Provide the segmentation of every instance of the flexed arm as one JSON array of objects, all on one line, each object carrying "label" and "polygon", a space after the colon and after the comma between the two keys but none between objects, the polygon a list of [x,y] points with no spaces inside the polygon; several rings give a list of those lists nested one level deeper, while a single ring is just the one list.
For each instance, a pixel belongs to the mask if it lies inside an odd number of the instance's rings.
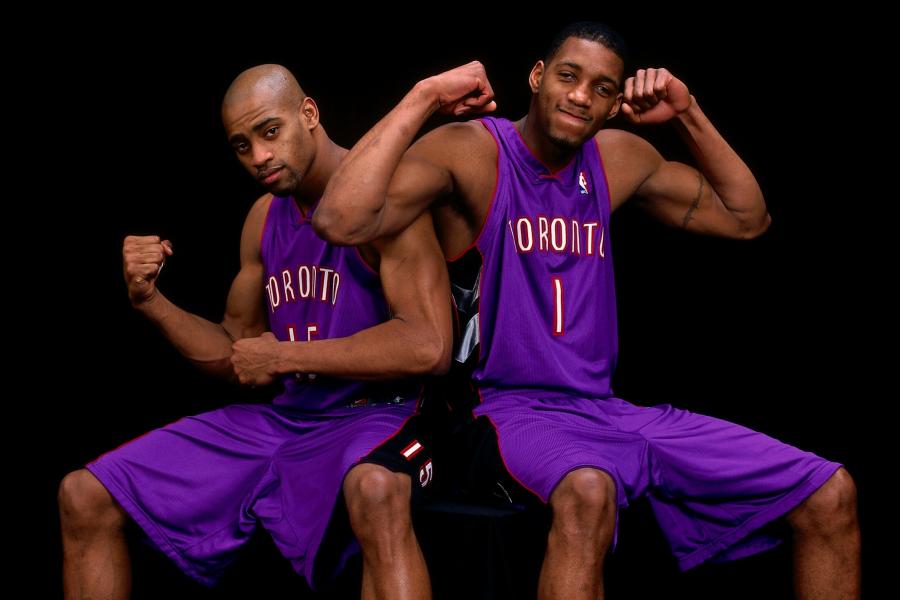
[{"label": "flexed arm", "polygon": [[279,342],[272,333],[235,342],[232,361],[242,383],[267,384],[279,375],[293,372],[312,373],[361,380],[387,380],[419,375],[444,373],[449,368],[451,345],[450,291],[446,267],[432,227],[430,214],[426,213],[395,237],[376,240],[372,245],[380,257],[379,270],[383,290],[391,312],[389,320],[346,337],[304,342]]},{"label": "flexed arm", "polygon": [[453,191],[453,182],[449,171],[433,161],[410,155],[401,163],[405,152],[428,117],[438,111],[460,117],[494,111],[493,92],[482,65],[476,61],[422,81],[409,92],[400,103],[354,146],[331,179],[313,217],[313,226],[320,236],[332,243],[356,245],[387,235],[394,235],[415,220],[437,196]]},{"label": "flexed arm", "polygon": [[241,241],[241,268],[230,289],[222,322],[215,323],[180,308],[165,297],[156,286],[164,258],[173,254],[172,244],[155,236],[127,236],[123,245],[123,269],[130,300],[136,309],[154,323],[179,352],[204,371],[229,380],[237,379],[230,361],[234,340],[257,336],[265,330],[266,324],[262,293],[263,273],[259,244],[261,231],[270,196],[258,200],[246,218]]},{"label": "flexed arm", "polygon": [[649,173],[637,189],[638,202],[649,214],[668,224],[696,232],[734,238],[753,238],[764,232],[771,222],[760,187],[751,171],[703,113],[686,85],[665,69],[647,69],[626,80],[622,111],[628,119],[637,124],[655,124],[672,120],[697,162],[700,171],[681,163],[666,161],[653,150],[647,150],[648,144],[641,151],[651,164]]}]

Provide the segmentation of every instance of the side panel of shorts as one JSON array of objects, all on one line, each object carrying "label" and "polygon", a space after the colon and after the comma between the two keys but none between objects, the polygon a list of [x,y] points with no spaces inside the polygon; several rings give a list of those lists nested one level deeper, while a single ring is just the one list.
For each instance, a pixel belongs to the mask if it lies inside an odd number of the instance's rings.
[{"label": "side panel of shorts", "polygon": [[719,419],[664,405],[659,407],[636,408],[635,416],[622,418],[623,427],[633,427],[647,439],[652,488],[649,494],[650,504],[682,570],[687,570],[708,560],[719,562],[739,558],[772,548],[783,541],[780,531],[763,527],[788,513],[828,480],[842,466],[742,426]]},{"label": "side panel of shorts", "polygon": [[297,572],[312,582],[316,553],[340,494],[342,481],[349,469],[400,430],[416,408],[412,404],[367,408],[341,416],[288,416],[270,405],[236,405],[184,419],[146,434],[100,457],[87,466],[162,552],[171,558],[186,574],[206,585],[214,585],[260,521]]},{"label": "side panel of shorts", "polygon": [[207,585],[213,584],[233,558],[235,550],[250,537],[256,521],[251,512],[254,499],[273,487],[272,456],[288,437],[299,433],[268,405],[233,405],[221,409],[183,419],[148,433],[105,454],[85,467],[99,480],[156,545],[190,576]]},{"label": "side panel of shorts", "polygon": [[604,399],[554,398],[537,399],[518,394],[505,394],[488,398],[475,412],[488,416],[497,428],[501,452],[511,474],[546,502],[561,479],[577,467],[594,467],[608,472],[616,483],[619,507],[646,493],[682,570],[709,559],[728,560],[770,548],[781,541],[758,529],[791,510],[824,483],[840,466],[746,428],[726,421],[667,406],[639,407],[617,398]]}]

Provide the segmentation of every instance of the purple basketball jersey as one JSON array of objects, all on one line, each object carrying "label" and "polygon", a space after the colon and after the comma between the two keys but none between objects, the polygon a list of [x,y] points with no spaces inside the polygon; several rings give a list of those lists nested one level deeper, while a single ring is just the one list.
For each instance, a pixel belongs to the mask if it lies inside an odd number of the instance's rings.
[{"label": "purple basketball jersey", "polygon": [[[86,466],[154,543],[188,575],[207,585],[215,584],[259,523],[270,532],[277,548],[312,585],[335,574],[353,547],[349,526],[336,525],[328,552],[318,559],[347,472],[362,461],[409,473],[423,485],[431,480],[430,443],[413,418],[419,398],[417,383],[390,382],[380,385],[305,374],[285,377],[285,391],[270,404],[238,404],[183,419],[150,432],[98,458]],[[378,275],[364,263],[355,248],[330,246],[316,236],[293,199],[276,197],[271,201],[261,241],[265,281],[264,295],[271,330],[279,340],[301,343],[310,340],[348,336],[390,318]],[[413,444],[419,449],[415,463],[402,451]]]},{"label": "purple basketball jersey", "polygon": [[610,381],[616,363],[617,347],[616,310],[609,230],[610,202],[606,180],[596,143],[585,143],[568,166],[553,174],[530,151],[513,123],[503,119],[485,118],[481,122],[492,134],[498,146],[498,178],[494,197],[476,245],[484,261],[480,283],[479,315],[480,356],[473,377],[481,391],[528,388],[563,391],[587,397],[604,398],[612,395]]},{"label": "purple basketball jersey", "polygon": [[[606,472],[615,483],[618,508],[646,495],[681,567],[686,570],[708,560],[731,560],[778,545],[780,537],[762,526],[789,512],[832,476],[841,466],[735,424],[666,405],[642,408],[615,397],[610,386],[617,353],[616,310],[608,224],[610,213],[609,193],[598,148],[593,139],[582,146],[568,165],[553,174],[530,152],[512,122],[485,117],[482,121],[499,146],[497,187],[476,247],[481,256],[480,275],[469,277],[477,262],[450,265],[455,300],[466,327],[456,354],[457,363],[477,363],[473,374],[482,400],[472,413],[488,419],[497,433],[497,446],[506,469],[516,480],[546,503],[561,480],[574,470],[588,467]],[[470,251],[457,263],[465,263],[475,253]]]},{"label": "purple basketball jersey", "polygon": [[[271,331],[279,340],[301,342],[345,337],[388,320],[390,316],[378,275],[364,262],[356,248],[330,245],[317,236],[311,226],[312,213],[303,215],[293,198],[273,197],[262,235],[261,247],[265,276],[266,305]],[[274,405],[289,407],[305,412],[330,411],[371,403],[398,402],[419,397],[416,385],[385,385],[347,380],[312,374],[284,376],[284,392],[273,400]]]}]

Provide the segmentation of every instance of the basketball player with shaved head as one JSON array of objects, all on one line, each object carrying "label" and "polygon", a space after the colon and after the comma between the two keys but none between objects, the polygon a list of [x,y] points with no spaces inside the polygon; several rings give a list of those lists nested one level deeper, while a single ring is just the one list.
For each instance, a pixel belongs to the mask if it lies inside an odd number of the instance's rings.
[{"label": "basketball player with shaved head", "polygon": [[[129,519],[137,523],[152,543],[191,578],[212,586],[259,523],[295,569],[313,585],[338,568],[352,546],[352,536],[329,541],[339,558],[320,573],[316,559],[333,514],[346,514],[363,554],[362,598],[429,599],[430,588],[424,561],[411,525],[410,502],[432,479],[431,444],[419,422],[420,376],[444,372],[449,364],[451,322],[446,268],[428,215],[403,232],[356,247],[334,247],[315,234],[310,223],[323,189],[347,150],[328,139],[315,100],[306,96],[291,73],[280,65],[262,65],[241,73],[229,87],[222,105],[222,122],[239,162],[269,191],[250,208],[240,240],[240,269],[229,291],[223,321],[214,323],[176,307],[156,286],[162,265],[174,247],[157,236],[128,236],[123,243],[124,274],[131,303],[184,355],[204,370],[254,386],[282,379],[285,390],[269,404],[234,405],[177,421],[125,444],[63,478],[59,495],[64,553],[65,598],[127,598],[130,592],[129,554],[122,528]],[[341,498],[347,511],[334,509]]]},{"label": "basketball player with shaved head", "polygon": [[[639,407],[614,396],[610,383],[617,359],[617,323],[609,228],[610,214],[630,198],[658,220],[691,232],[737,239],[756,238],[771,222],[757,179],[703,113],[684,83],[664,69],[642,69],[625,78],[624,45],[617,33],[598,23],[577,23],[562,31],[530,72],[531,101],[527,115],[516,121],[490,117],[439,127],[412,144],[416,132],[435,111],[467,116],[494,110],[493,94],[482,65],[475,62],[421,81],[351,151],[330,182],[313,224],[335,243],[362,243],[405,227],[430,209],[450,269],[452,287],[465,328],[454,356],[458,363],[472,365],[470,380],[477,393],[468,432],[455,452],[467,453],[478,469],[499,468],[494,481],[520,486],[551,507],[553,516],[537,597],[571,600],[601,598],[603,556],[614,543],[618,511],[636,498],[647,496],[682,570],[707,562],[737,559],[775,546],[780,538],[766,524],[784,518],[792,534],[796,591],[801,598],[854,598],[859,596],[859,537],[854,484],[844,467],[734,424],[669,406]],[[693,154],[697,167],[665,160],[649,143],[632,133],[600,127],[621,110],[634,124],[673,123]]]}]

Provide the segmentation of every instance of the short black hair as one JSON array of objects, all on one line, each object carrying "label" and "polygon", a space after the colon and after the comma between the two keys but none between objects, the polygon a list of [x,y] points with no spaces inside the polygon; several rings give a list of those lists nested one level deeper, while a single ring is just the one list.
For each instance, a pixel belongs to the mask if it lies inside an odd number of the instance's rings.
[{"label": "short black hair", "polygon": [[627,64],[627,48],[623,37],[611,27],[599,22],[582,21],[570,24],[557,33],[544,56],[543,61],[547,64],[553,59],[567,39],[574,37],[599,43],[613,52],[620,57],[623,63]]}]

